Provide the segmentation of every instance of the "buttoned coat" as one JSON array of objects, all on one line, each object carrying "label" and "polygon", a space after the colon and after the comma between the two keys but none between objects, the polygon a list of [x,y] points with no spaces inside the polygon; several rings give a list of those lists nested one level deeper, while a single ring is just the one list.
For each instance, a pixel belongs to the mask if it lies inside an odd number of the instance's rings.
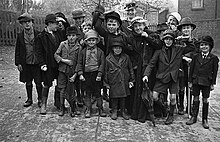
[{"label": "buttoned coat", "polygon": [[[23,32],[17,34],[16,44],[15,49],[15,65],[18,66],[20,64],[21,65],[23,70],[20,74],[19,80],[22,82],[26,82],[26,76],[28,71],[26,67],[26,48],[24,38],[24,31],[21,31]],[[39,33],[39,31],[35,30],[34,31],[34,38],[36,38],[36,37]],[[35,44],[34,49],[34,54],[36,54],[36,41],[35,39],[34,44]],[[35,64],[37,65],[39,63],[37,58]]]},{"label": "buttoned coat", "polygon": [[203,54],[199,53],[194,56],[190,65],[189,80],[189,82],[192,82],[193,84],[207,86],[214,85],[216,84],[216,80],[218,69],[218,64],[219,60],[218,57],[211,53],[209,53],[207,57],[204,59],[203,60],[202,55]]},{"label": "buttoned coat", "polygon": [[179,71],[180,66],[182,62],[182,55],[189,52],[194,50],[194,48],[195,48],[193,44],[188,43],[188,44],[184,46],[182,45],[172,45],[172,52],[170,62],[167,55],[165,47],[164,46],[161,50],[157,50],[154,54],[149,64],[146,68],[144,74],[144,76],[148,76],[149,77],[153,68],[157,66],[158,68],[157,67],[156,79],[160,80],[161,82],[166,83],[170,82],[172,79],[175,83],[176,82],[178,81]]},{"label": "buttoned coat", "polygon": [[106,64],[105,83],[110,86],[110,98],[120,98],[125,97],[130,95],[129,84],[129,82],[134,82],[134,72],[132,66],[132,64],[128,55],[124,54],[121,54],[121,55],[118,62],[113,55],[113,53],[110,53],[106,58]]}]

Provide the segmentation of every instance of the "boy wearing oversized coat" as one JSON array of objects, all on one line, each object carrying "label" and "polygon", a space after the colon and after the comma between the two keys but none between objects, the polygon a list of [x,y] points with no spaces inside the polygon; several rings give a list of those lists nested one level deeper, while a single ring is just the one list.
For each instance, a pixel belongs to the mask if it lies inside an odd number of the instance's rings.
[{"label": "boy wearing oversized coat", "polygon": [[202,108],[202,124],[205,129],[209,129],[208,120],[208,112],[209,104],[208,99],[210,95],[210,91],[214,90],[214,86],[216,83],[216,79],[218,70],[218,66],[219,60],[217,56],[211,53],[212,48],[213,49],[214,45],[214,41],[212,37],[210,36],[203,36],[200,40],[200,53],[196,54],[193,58],[190,66],[189,79],[189,87],[192,87],[192,89],[194,97],[192,111],[192,116],[189,121],[186,122],[187,125],[191,125],[195,123],[196,123],[199,110],[199,103],[200,103],[199,99],[200,91],[202,92],[203,107]]},{"label": "boy wearing oversized coat", "polygon": [[108,56],[106,58],[106,66],[105,71],[106,69],[105,78],[105,82],[108,89],[109,87],[109,96],[112,101],[112,113],[111,118],[116,121],[117,117],[118,104],[120,104],[120,105],[122,116],[125,120],[128,120],[129,118],[125,112],[125,103],[126,97],[130,95],[130,92],[129,87],[133,87],[134,77],[134,73],[131,61],[130,60],[129,56],[122,52],[125,45],[124,45],[122,40],[118,39],[120,40],[113,40],[110,46],[112,50]]},{"label": "boy wearing oversized coat", "polygon": [[176,106],[176,95],[178,92],[179,80],[178,82],[179,76],[179,69],[182,62],[182,56],[183,54],[191,51],[194,50],[194,46],[190,44],[192,43],[187,42],[183,45],[175,45],[174,38],[175,40],[175,36],[172,30],[168,30],[164,32],[162,39],[164,43],[164,45],[161,50],[157,50],[154,54],[149,64],[145,70],[143,80],[144,82],[148,81],[148,77],[150,76],[152,69],[156,66],[158,66],[156,76],[156,81],[155,85],[153,89],[153,95],[154,103],[160,104],[161,102],[158,101],[159,92],[160,93],[166,93],[169,88],[170,96],[170,109],[169,114],[165,122],[166,125],[171,124],[174,120],[174,115],[173,117],[174,109]]},{"label": "boy wearing oversized coat", "polygon": [[25,83],[27,94],[27,100],[24,105],[24,107],[28,107],[32,105],[33,104],[32,95],[32,87],[33,89],[32,81],[34,80],[35,83],[38,96],[38,105],[40,108],[42,99],[41,92],[42,94],[41,76],[41,71],[38,63],[39,63],[37,58],[36,57],[36,37],[39,33],[39,31],[33,29],[33,22],[34,20],[30,14],[26,13],[25,13],[18,17],[19,22],[22,26],[24,30],[20,33],[18,34],[16,42],[15,51],[15,64],[17,67],[20,73],[20,81]]}]

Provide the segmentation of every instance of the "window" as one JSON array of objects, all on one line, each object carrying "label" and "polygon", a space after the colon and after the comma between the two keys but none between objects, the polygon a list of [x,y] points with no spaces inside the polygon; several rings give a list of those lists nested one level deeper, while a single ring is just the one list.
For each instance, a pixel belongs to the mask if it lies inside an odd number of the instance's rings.
[{"label": "window", "polygon": [[203,0],[192,0],[192,8],[195,9],[199,9],[204,8],[203,4]]}]

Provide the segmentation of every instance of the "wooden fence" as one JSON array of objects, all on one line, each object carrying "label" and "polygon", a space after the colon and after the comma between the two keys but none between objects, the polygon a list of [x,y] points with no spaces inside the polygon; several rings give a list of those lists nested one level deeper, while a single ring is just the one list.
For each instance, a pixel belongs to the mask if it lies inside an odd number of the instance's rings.
[{"label": "wooden fence", "polygon": [[[1,10],[0,11],[0,45],[15,45],[17,33],[19,33],[21,31],[21,27],[17,19],[19,15],[18,13],[9,11]],[[40,17],[38,17],[34,16],[34,25],[35,29],[40,30],[42,30],[44,27],[44,18]]]}]

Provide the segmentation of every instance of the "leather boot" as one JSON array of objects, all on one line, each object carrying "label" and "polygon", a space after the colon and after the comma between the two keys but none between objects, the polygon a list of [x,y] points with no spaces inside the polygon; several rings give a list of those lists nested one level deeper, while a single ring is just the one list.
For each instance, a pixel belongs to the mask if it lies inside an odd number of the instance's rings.
[{"label": "leather boot", "polygon": [[27,99],[27,100],[24,104],[23,106],[25,107],[29,107],[30,106],[33,104],[32,95],[32,90],[33,86],[31,85],[26,85]]},{"label": "leather boot", "polygon": [[85,114],[85,118],[90,118],[91,116],[91,107],[92,109],[91,103],[91,99],[92,98],[89,97],[85,98],[85,102],[84,100],[86,107]]},{"label": "leather boot", "polygon": [[76,102],[74,101],[69,103],[70,105],[70,115],[71,117],[75,117],[76,113]]},{"label": "leather boot", "polygon": [[117,110],[118,106],[117,108],[118,103],[118,99],[111,99],[112,108],[111,117],[112,120],[116,120],[117,118]]},{"label": "leather boot", "polygon": [[158,100],[159,101],[154,101],[155,105],[158,105],[162,113],[163,118],[164,117],[167,117],[167,109],[165,105],[164,106],[162,102]]},{"label": "leather boot", "polygon": [[107,116],[105,112],[104,113],[103,105],[103,101],[101,97],[96,99],[97,101],[97,106],[99,110],[99,115],[102,117],[106,117]]},{"label": "leather boot", "polygon": [[119,101],[120,99],[120,103],[121,113],[122,117],[126,120],[129,120],[129,116],[127,114],[125,110],[125,98],[120,98]]},{"label": "leather boot", "polygon": [[41,85],[37,85],[36,88],[38,96],[38,106],[40,109],[42,102],[42,85],[40,84]]},{"label": "leather boot", "polygon": [[179,91],[179,103],[178,114],[180,115],[184,115],[184,91]]},{"label": "leather boot", "polygon": [[54,99],[54,106],[58,109],[60,109],[60,88],[57,87],[59,86],[55,86]]},{"label": "leather boot", "polygon": [[204,103],[203,101],[202,115],[202,124],[205,129],[209,129],[208,121],[207,117],[208,119],[208,113],[209,103]]},{"label": "leather boot", "polygon": [[60,111],[58,115],[60,116],[64,116],[65,110],[64,109],[64,105],[65,101],[64,96],[61,95],[60,98]]},{"label": "leather boot", "polygon": [[40,114],[45,115],[46,113],[47,102],[49,90],[49,87],[43,87],[42,90],[42,105],[40,110]]},{"label": "leather boot", "polygon": [[[192,98],[193,94],[192,90],[188,93],[190,94],[186,93],[187,95],[187,102],[186,111],[184,112],[188,113],[188,106],[189,104],[190,106],[190,114],[192,117],[192,106],[193,108],[191,101],[192,103]],[[190,97],[190,101],[188,105],[188,97],[189,96]]]},{"label": "leather boot", "polygon": [[192,114],[192,118],[191,116],[190,121],[189,119],[186,123],[186,125],[191,125],[197,122],[197,118],[199,110],[199,103],[201,102],[197,101],[193,101]]},{"label": "leather boot", "polygon": [[172,124],[174,120],[174,110],[176,106],[176,103],[175,105],[171,104],[170,105],[170,110],[167,118],[165,122],[166,125]]},{"label": "leather boot", "polygon": [[152,122],[154,127],[156,126],[155,120],[154,113],[153,103],[150,103],[148,107],[148,111],[150,115],[150,118]]}]

